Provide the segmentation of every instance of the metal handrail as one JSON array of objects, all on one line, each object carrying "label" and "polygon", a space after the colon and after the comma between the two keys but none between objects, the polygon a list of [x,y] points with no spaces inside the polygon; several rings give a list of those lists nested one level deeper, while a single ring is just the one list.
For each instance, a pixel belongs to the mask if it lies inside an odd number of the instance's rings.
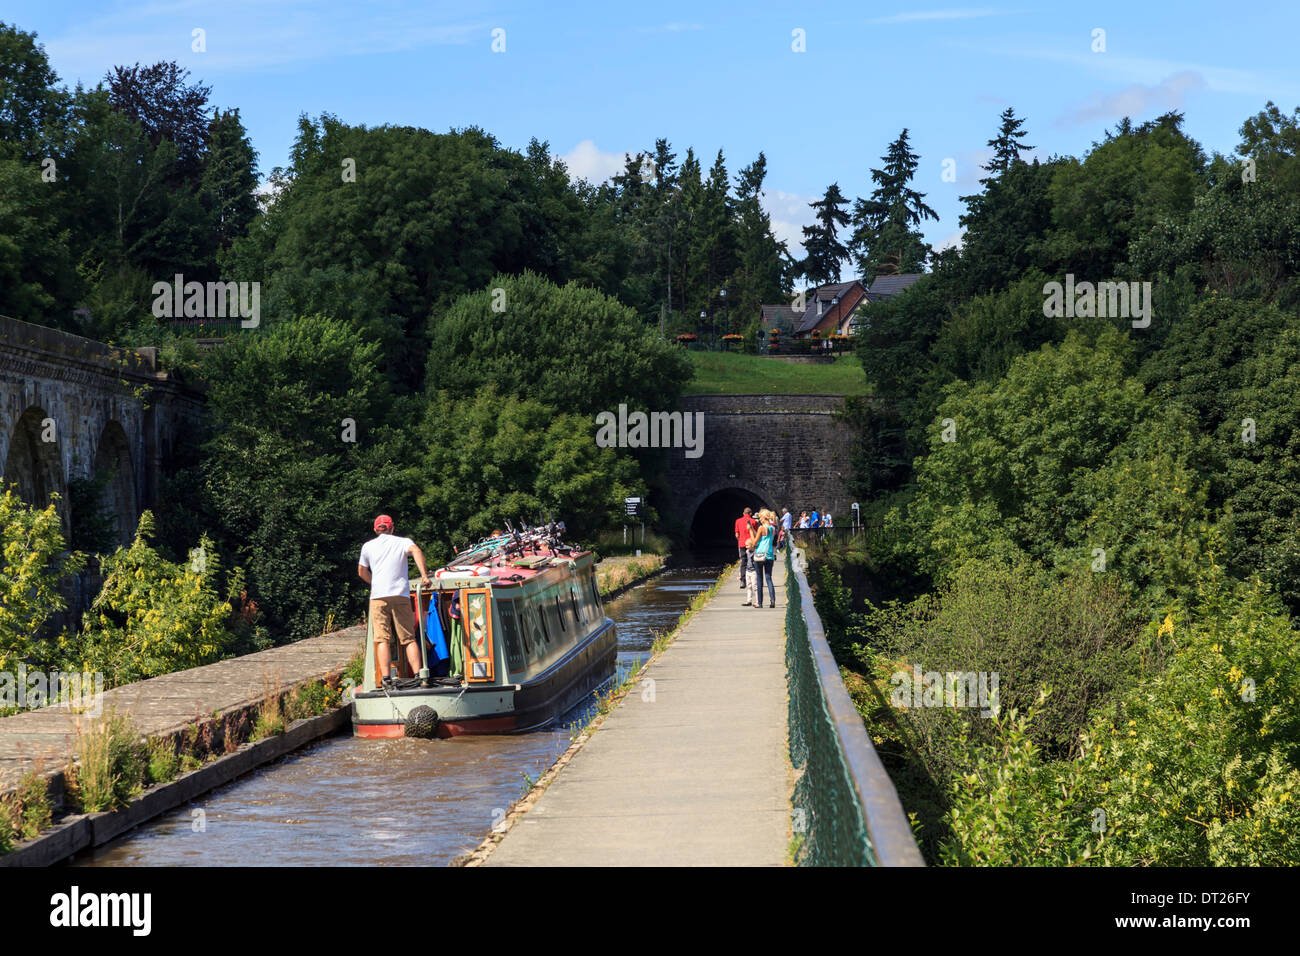
[{"label": "metal handrail", "polygon": [[829,645],[806,578],[803,549],[794,549],[790,566],[799,584],[801,608],[822,694],[850,780],[862,811],[873,854],[878,865],[924,867],[925,863],[896,790],[872,743],[862,718],[850,698]]}]

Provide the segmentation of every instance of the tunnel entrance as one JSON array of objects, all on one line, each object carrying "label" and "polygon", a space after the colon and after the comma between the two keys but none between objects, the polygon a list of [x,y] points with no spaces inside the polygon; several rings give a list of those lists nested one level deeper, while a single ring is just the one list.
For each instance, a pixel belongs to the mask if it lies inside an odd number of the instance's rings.
[{"label": "tunnel entrance", "polygon": [[708,551],[726,551],[734,559],[736,546],[734,534],[734,523],[743,513],[745,506],[756,511],[769,505],[757,495],[741,488],[727,488],[709,495],[697,508],[691,524],[691,548],[697,552]]}]

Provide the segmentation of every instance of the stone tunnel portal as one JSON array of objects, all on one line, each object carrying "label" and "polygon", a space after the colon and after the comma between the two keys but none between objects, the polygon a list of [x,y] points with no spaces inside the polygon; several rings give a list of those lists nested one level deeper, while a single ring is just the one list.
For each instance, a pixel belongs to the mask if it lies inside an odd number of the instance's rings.
[{"label": "stone tunnel portal", "polygon": [[734,522],[742,515],[746,506],[756,511],[771,505],[753,492],[740,488],[725,488],[707,496],[696,509],[691,526],[691,546],[695,551],[730,550],[732,558],[735,554]]}]

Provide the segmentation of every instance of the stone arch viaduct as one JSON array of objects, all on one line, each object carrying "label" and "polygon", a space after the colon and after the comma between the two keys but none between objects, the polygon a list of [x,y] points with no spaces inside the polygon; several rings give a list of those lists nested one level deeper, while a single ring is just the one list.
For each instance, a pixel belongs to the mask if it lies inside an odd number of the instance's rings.
[{"label": "stone arch viaduct", "polygon": [[851,473],[852,428],[835,417],[845,401],[842,397],[817,395],[757,395],[690,395],[681,400],[682,411],[704,413],[704,453],[697,459],[686,458],[680,449],[668,450],[667,493],[661,500],[661,510],[677,524],[689,529],[695,545],[724,544],[732,540],[731,524],[745,506],[767,506],[779,514],[784,505],[797,517],[801,510],[831,510],[838,525],[850,524],[852,499],[847,488]]},{"label": "stone arch viaduct", "polygon": [[203,406],[202,395],[157,369],[156,351],[117,349],[89,339],[0,316],[0,486],[13,487],[26,502],[44,507],[55,493],[66,539],[75,520],[68,487],[74,479],[103,475],[109,478],[100,505],[111,519],[115,536],[124,544],[133,536],[140,511],[155,503],[164,464],[186,432],[199,426]]}]

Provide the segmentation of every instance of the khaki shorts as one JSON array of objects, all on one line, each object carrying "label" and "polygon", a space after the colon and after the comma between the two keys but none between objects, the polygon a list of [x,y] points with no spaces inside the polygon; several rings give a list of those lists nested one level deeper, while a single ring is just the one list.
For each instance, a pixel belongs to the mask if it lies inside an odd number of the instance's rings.
[{"label": "khaki shorts", "polygon": [[373,635],[375,643],[392,642],[395,632],[400,644],[407,645],[415,641],[413,611],[410,596],[394,596],[378,599],[370,599],[369,610],[373,628]]}]

